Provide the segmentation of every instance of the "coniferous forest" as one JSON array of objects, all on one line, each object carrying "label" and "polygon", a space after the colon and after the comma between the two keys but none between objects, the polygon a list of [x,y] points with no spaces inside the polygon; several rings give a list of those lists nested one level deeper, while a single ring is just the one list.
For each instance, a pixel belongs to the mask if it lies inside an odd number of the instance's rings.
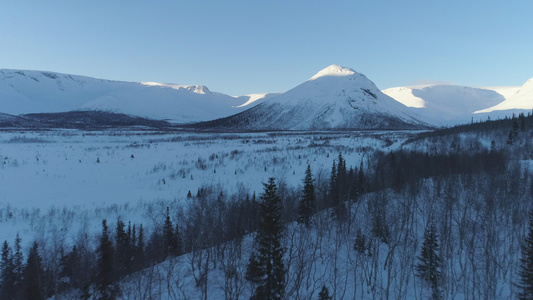
[{"label": "coniferous forest", "polygon": [[31,248],[23,249],[21,237],[3,242],[0,266],[0,294],[2,299],[347,299],[533,299],[533,116],[520,115],[509,119],[482,122],[434,131],[424,131],[407,140],[395,151],[367,151],[362,161],[348,161],[344,152],[328,158],[329,170],[317,170],[310,161],[298,187],[289,186],[279,178],[270,178],[260,193],[229,193],[219,186],[206,185],[184,195],[186,205],[169,205],[161,214],[152,214],[154,226],[149,230],[135,219],[102,219],[99,235],[79,235],[73,245],[58,244],[43,251],[39,241],[32,241]]}]

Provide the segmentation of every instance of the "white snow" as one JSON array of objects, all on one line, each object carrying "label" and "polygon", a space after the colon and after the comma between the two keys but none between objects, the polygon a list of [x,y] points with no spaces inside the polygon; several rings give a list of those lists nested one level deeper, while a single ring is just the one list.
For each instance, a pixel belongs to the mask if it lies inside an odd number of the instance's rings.
[{"label": "white snow", "polygon": [[210,91],[207,87],[199,85],[184,85],[149,82],[137,83],[105,80],[66,74],[38,71],[8,70],[0,70],[0,112],[12,114],[60,112],[83,109],[111,111],[158,119],[165,119],[175,122],[190,122],[205,121],[224,117],[241,112],[247,108],[253,106],[253,102],[243,105],[250,100],[250,96],[236,97]]},{"label": "white snow", "polygon": [[331,76],[346,76],[353,75],[356,73],[353,69],[343,67],[339,65],[331,65],[323,69],[309,79],[310,80],[314,80],[322,77]]},{"label": "white snow", "polygon": [[517,87],[502,87],[476,88],[464,86],[452,85],[424,85],[422,86],[402,87],[390,88],[383,91],[386,94],[409,107],[427,122],[438,125],[445,126],[451,126],[470,122],[472,119],[477,120],[485,120],[487,116],[475,114],[488,107],[494,106],[506,101],[507,97],[516,92]]},{"label": "white snow", "polygon": [[[72,228],[63,233],[69,238],[74,238],[80,228],[88,224],[86,229],[97,234],[102,217],[114,220],[120,214],[124,219],[131,218],[149,227],[152,221],[148,216],[142,215],[148,207],[161,202],[165,207],[170,203],[182,205],[189,189],[194,195],[199,187],[210,185],[222,187],[227,193],[234,193],[242,189],[251,195],[254,191],[259,194],[270,176],[293,186],[301,184],[308,162],[317,176],[322,169],[327,174],[334,158],[341,152],[350,164],[359,165],[363,155],[356,147],[382,148],[386,145],[382,135],[397,141],[395,147],[411,133],[326,133],[281,135],[265,133],[243,134],[202,134],[116,131],[86,132],[71,130],[59,130],[39,132],[1,132],[0,138],[0,240],[12,241],[18,232],[27,244],[41,235],[40,223],[46,221],[48,214],[59,211],[73,216],[71,221]],[[324,144],[322,137],[327,135],[329,141]]]},{"label": "white snow", "polygon": [[[485,109],[479,110],[474,113],[488,113],[496,111],[515,110],[533,110],[533,78],[531,78],[521,87],[517,89],[514,93],[510,94],[504,101],[498,104]],[[512,92],[512,89],[509,89],[509,92]]]}]

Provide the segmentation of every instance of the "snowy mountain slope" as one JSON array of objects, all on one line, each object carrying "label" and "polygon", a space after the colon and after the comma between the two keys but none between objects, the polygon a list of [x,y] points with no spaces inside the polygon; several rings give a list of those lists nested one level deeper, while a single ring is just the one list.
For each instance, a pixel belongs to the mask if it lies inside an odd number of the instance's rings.
[{"label": "snowy mountain slope", "polygon": [[86,110],[104,110],[158,119],[168,119],[175,122],[193,122],[209,120],[227,116],[240,112],[256,103],[251,101],[248,106],[244,106],[253,96],[234,97],[219,93],[209,91],[208,87],[150,83],[142,83],[113,81],[73,75],[39,71],[5,70],[0,70],[0,112],[11,114],[61,112],[81,109]]},{"label": "snowy mountain slope", "polygon": [[358,73],[353,70],[336,65],[332,65],[322,70],[308,80],[294,88],[246,111],[237,115],[226,118],[200,124],[196,127],[206,127],[263,130],[311,130],[334,129],[381,129],[420,128],[428,126],[423,122],[404,105],[385,95],[368,79],[362,74]]},{"label": "snowy mountain slope", "polygon": [[493,118],[501,118],[533,109],[533,77],[521,87],[508,86],[475,88],[471,87],[451,85],[427,85],[407,87],[396,87],[383,90],[384,93],[409,107],[427,122],[438,125],[446,125],[450,126],[467,123],[473,120],[486,120],[488,117]]},{"label": "snowy mountain slope", "polygon": [[533,78],[530,78],[525,84],[510,95],[502,102],[498,104],[475,112],[476,114],[481,113],[489,113],[497,111],[516,110],[533,110]]},{"label": "snowy mountain slope", "polygon": [[383,91],[384,93],[409,107],[426,121],[438,125],[453,125],[470,122],[474,112],[481,109],[497,104],[505,100],[504,96],[498,92],[498,88],[490,89],[451,85],[427,85],[425,86],[403,87],[390,88]]}]

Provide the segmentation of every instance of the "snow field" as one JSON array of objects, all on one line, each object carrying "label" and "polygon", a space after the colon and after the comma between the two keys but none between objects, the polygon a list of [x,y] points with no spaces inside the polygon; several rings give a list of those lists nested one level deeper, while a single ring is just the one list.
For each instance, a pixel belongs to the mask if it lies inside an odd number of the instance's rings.
[{"label": "snow field", "polygon": [[200,187],[216,186],[230,194],[243,190],[250,194],[260,194],[263,188],[262,183],[272,177],[293,187],[301,185],[308,162],[315,173],[324,172],[324,176],[328,176],[332,162],[341,152],[350,165],[358,166],[365,153],[385,146],[396,147],[411,133],[407,132],[287,133],[220,134],[210,133],[173,133],[130,131],[112,131],[86,132],[65,130],[34,132],[2,132],[0,138],[0,240],[13,241],[17,233],[21,235],[24,245],[28,245],[35,239],[45,240],[47,234],[61,234],[67,246],[73,243],[80,230],[96,234],[100,232],[101,219],[106,218],[111,228],[119,215],[122,220],[138,224],[142,223],[148,230],[154,225],[154,214],[164,216],[166,206],[183,204],[189,189],[194,196]]}]

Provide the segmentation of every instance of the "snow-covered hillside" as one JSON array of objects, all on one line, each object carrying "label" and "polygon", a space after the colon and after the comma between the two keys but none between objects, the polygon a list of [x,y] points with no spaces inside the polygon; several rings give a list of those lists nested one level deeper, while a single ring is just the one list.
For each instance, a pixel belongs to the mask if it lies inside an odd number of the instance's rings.
[{"label": "snow-covered hillside", "polygon": [[210,91],[207,87],[153,83],[144,83],[113,81],[51,72],[12,70],[0,70],[0,112],[10,114],[61,112],[81,109],[86,110],[103,110],[158,119],[167,119],[177,123],[204,121],[227,116],[240,112],[258,103],[268,95],[260,97],[256,95],[236,97]]},{"label": "snow-covered hillside", "polygon": [[517,113],[530,111],[533,107],[533,79],[531,79],[521,87],[487,87],[477,88],[453,85],[427,85],[407,87],[396,87],[383,90],[384,93],[409,107],[426,121],[432,124],[444,126],[450,126],[467,123],[473,119],[476,121],[485,120],[489,117],[494,118],[500,118]]},{"label": "snow-covered hillside", "polygon": [[418,113],[424,120],[433,124],[444,126],[446,125],[451,126],[458,124],[470,122],[474,112],[481,109],[497,104],[505,100],[503,95],[494,90],[452,85],[425,85],[427,86],[404,87],[389,88],[383,91],[384,93],[409,107],[411,111]]},{"label": "snow-covered hillside", "polygon": [[365,76],[351,69],[333,65],[322,70],[308,80],[294,88],[238,115],[203,124],[208,127],[212,126],[222,128],[263,130],[264,129],[289,130],[353,129],[384,129],[417,128],[425,127],[427,124],[423,122],[404,105],[385,95]]},{"label": "snow-covered hillside", "polygon": [[474,112],[479,114],[486,113],[490,113],[499,111],[516,110],[533,110],[533,78],[531,78],[521,87],[517,89],[512,93],[502,102],[498,104],[485,109]]}]

